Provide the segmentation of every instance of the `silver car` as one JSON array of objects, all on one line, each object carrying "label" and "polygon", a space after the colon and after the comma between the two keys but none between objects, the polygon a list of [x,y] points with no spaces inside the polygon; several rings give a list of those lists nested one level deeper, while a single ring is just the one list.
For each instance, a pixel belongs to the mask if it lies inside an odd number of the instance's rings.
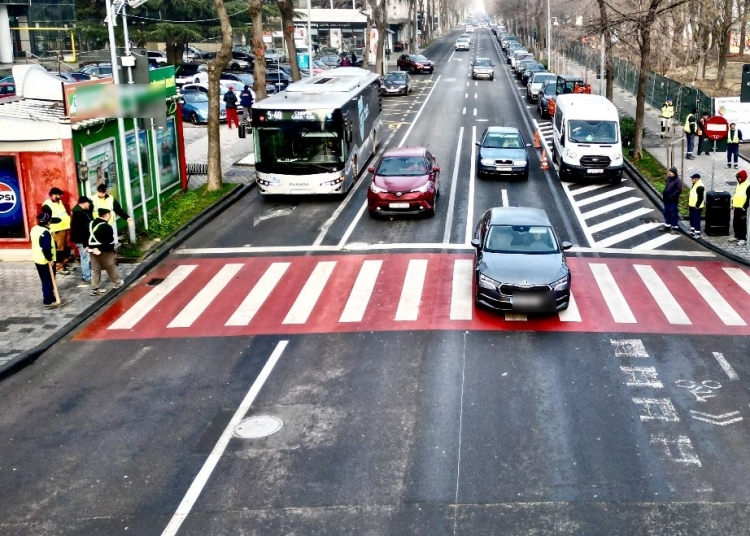
[{"label": "silver car", "polygon": [[541,89],[544,83],[549,80],[552,81],[556,80],[556,75],[548,72],[537,72],[530,77],[527,86],[526,97],[529,102],[533,102],[537,100]]},{"label": "silver car", "polygon": [[471,42],[469,38],[463,38],[461,37],[455,41],[455,49],[456,51],[463,50],[469,51],[470,49]]},{"label": "silver car", "polygon": [[483,78],[487,78],[492,81],[494,78],[494,65],[489,58],[478,58],[472,62],[471,67],[471,73],[472,79]]}]

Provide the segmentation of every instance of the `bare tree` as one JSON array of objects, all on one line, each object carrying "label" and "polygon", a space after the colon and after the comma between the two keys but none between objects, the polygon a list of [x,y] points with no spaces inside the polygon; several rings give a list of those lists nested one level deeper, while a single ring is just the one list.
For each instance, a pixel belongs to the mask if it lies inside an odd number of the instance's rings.
[{"label": "bare tree", "polygon": [[739,53],[743,56],[745,52],[746,30],[748,21],[748,17],[750,14],[750,0],[738,0],[738,11],[742,11],[742,17],[740,21]]},{"label": "bare tree", "polygon": [[605,72],[605,95],[608,100],[613,101],[613,85],[614,78],[613,63],[612,28],[611,28],[605,0],[597,0],[599,8],[601,32],[603,39],[605,62],[604,68]]},{"label": "bare tree", "polygon": [[376,64],[377,72],[382,75],[385,74],[383,67],[383,55],[384,43],[386,38],[387,28],[386,22],[387,12],[387,0],[368,0],[369,6],[370,4],[372,22],[377,29],[378,39],[376,46]]},{"label": "bare tree", "polygon": [[265,67],[265,54],[263,40],[262,16],[263,4],[262,0],[250,0],[249,5],[249,13],[252,23],[252,47],[255,59],[254,64],[254,82],[253,87],[257,101],[267,98],[266,86]]},{"label": "bare tree", "polygon": [[730,0],[713,0],[711,3],[715,9],[716,19],[714,33],[718,50],[718,59],[717,76],[715,84],[715,88],[719,89],[724,87],[726,73],[727,57],[729,53],[731,41],[731,30],[732,26],[742,19],[742,12],[738,15],[733,12],[733,2]]}]

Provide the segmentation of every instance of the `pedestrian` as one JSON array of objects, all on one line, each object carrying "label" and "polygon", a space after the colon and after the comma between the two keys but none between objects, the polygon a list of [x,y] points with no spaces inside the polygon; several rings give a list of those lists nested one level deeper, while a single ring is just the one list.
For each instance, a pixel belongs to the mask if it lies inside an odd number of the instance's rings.
[{"label": "pedestrian", "polygon": [[661,138],[671,138],[671,123],[674,116],[674,109],[671,98],[667,97],[666,101],[661,110]]},{"label": "pedestrian", "polygon": [[665,222],[660,231],[665,231],[669,230],[672,234],[679,230],[678,221],[678,203],[682,188],[682,182],[679,176],[677,168],[673,167],[667,171],[667,181],[662,196],[664,204],[664,214]]},{"label": "pedestrian", "polygon": [[89,238],[89,252],[91,256],[91,286],[90,295],[95,296],[106,293],[107,289],[100,288],[101,271],[104,269],[113,285],[114,289],[120,288],[123,284],[116,267],[116,255],[114,249],[114,235],[109,221],[112,216],[111,211],[103,207],[97,210],[98,217],[90,223]]},{"label": "pedestrian", "polygon": [[56,271],[61,275],[68,275],[72,273],[67,267],[69,260],[69,250],[68,245],[70,238],[70,217],[61,199],[63,191],[56,187],[52,187],[49,192],[49,196],[42,205],[42,211],[48,213],[51,217],[49,228],[56,246]]},{"label": "pedestrian", "polygon": [[697,109],[694,108],[686,117],[684,125],[684,130],[687,144],[686,155],[686,159],[693,159],[695,158],[693,154],[695,135],[697,131],[697,123],[696,119],[697,113]]},{"label": "pedestrian", "polygon": [[109,221],[110,224],[113,230],[115,247],[119,244],[119,241],[116,222],[115,215],[126,220],[129,226],[133,224],[133,219],[122,208],[118,201],[108,193],[106,185],[102,184],[97,186],[97,194],[92,201],[93,214],[97,213],[98,209],[105,208],[114,214]]},{"label": "pedestrian", "polygon": [[351,64],[352,66],[356,66],[358,62],[357,57],[354,51],[352,51],[351,54]]},{"label": "pedestrian", "polygon": [[347,57],[345,54],[340,63],[340,67],[346,67],[350,66],[350,62],[348,56]]},{"label": "pedestrian", "polygon": [[78,200],[77,205],[73,208],[71,218],[71,240],[76,246],[79,252],[81,267],[82,283],[89,285],[91,278],[91,272],[90,255],[87,250],[89,242],[89,236],[90,224],[92,220],[91,202],[89,198],[85,196],[81,196]]},{"label": "pedestrian", "polygon": [[747,172],[743,170],[737,171],[736,178],[738,183],[733,196],[732,203],[734,216],[733,221],[734,238],[729,240],[738,241],[736,245],[743,246],[746,244],[747,226],[748,190]]},{"label": "pedestrian", "polygon": [[697,151],[697,155],[701,155],[702,150],[705,152],[703,153],[707,155],[711,152],[707,149],[703,150],[703,143],[708,140],[707,135],[707,129],[706,129],[709,116],[708,112],[703,112],[702,116],[698,123],[697,129],[698,141]]},{"label": "pedestrian", "polygon": [[243,121],[247,122],[250,116],[251,112],[251,108],[254,102],[252,92],[249,86],[245,85],[243,90],[240,94],[240,105],[243,109]]},{"label": "pedestrian", "polygon": [[54,280],[56,265],[56,246],[50,228],[51,217],[48,212],[42,212],[37,215],[37,224],[31,229],[30,234],[32,253],[32,259],[35,265],[42,284],[43,306],[47,308],[52,308],[62,306],[62,302],[56,304]]},{"label": "pedestrian", "polygon": [[233,91],[233,86],[229,86],[228,90],[225,94],[223,99],[226,105],[226,109],[227,123],[229,129],[231,129],[233,122],[239,129],[239,120],[237,112],[237,108],[238,100],[237,95]]},{"label": "pedestrian", "polygon": [[727,156],[727,163],[726,167],[730,169],[732,162],[732,155],[734,158],[734,169],[738,168],[739,149],[739,145],[743,140],[743,136],[741,131],[737,128],[736,123],[731,123],[729,126],[729,130],[727,134],[727,148],[726,152]]},{"label": "pedestrian", "polygon": [[701,234],[701,216],[705,200],[705,189],[701,179],[701,174],[695,173],[691,175],[692,185],[689,194],[689,208],[690,228],[693,238],[698,239]]}]

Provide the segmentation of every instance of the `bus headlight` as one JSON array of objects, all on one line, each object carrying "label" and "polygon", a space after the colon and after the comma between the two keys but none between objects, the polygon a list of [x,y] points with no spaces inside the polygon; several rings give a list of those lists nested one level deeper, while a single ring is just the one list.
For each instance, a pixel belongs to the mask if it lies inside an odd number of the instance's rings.
[{"label": "bus headlight", "polygon": [[261,185],[266,187],[273,186],[279,186],[281,183],[279,179],[273,176],[269,176],[266,178],[261,178],[259,175],[256,179],[256,182]]},{"label": "bus headlight", "polygon": [[321,183],[321,186],[335,186],[340,184],[344,181],[344,177],[338,177],[334,179],[327,181]]}]

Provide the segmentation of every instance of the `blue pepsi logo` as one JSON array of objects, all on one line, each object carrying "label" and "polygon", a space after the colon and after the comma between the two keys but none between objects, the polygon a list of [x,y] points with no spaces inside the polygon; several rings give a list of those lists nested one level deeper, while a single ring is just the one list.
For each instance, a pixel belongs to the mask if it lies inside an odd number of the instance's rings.
[{"label": "blue pepsi logo", "polygon": [[17,197],[15,192],[12,187],[0,181],[0,214],[8,213],[14,210],[16,206],[17,202]]}]

